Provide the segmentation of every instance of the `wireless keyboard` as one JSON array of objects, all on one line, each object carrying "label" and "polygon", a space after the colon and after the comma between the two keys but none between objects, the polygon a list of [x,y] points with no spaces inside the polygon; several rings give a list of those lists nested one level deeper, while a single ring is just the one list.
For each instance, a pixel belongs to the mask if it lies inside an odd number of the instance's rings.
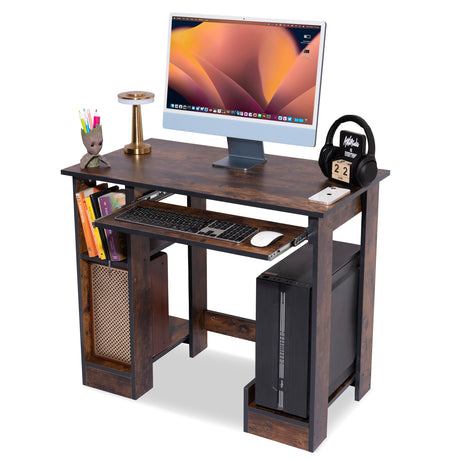
[{"label": "wireless keyboard", "polygon": [[258,232],[258,228],[252,227],[242,224],[237,224],[230,222],[199,217],[163,210],[144,207],[134,207],[114,217],[117,220],[178,231],[185,233],[200,235],[221,240],[229,241],[235,243],[240,243],[249,237]]}]

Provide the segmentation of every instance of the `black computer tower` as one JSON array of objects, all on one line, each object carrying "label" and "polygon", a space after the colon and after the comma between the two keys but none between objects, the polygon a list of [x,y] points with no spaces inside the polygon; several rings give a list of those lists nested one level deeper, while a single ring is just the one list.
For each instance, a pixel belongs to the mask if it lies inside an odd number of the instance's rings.
[{"label": "black computer tower", "polygon": [[[305,418],[309,417],[308,396],[309,389],[310,327],[313,255],[313,246],[306,244],[295,252],[260,275],[257,280],[256,321],[256,368],[255,401],[257,405]],[[359,246],[351,244],[333,241],[332,279],[331,330],[329,396],[354,372],[356,354],[357,302],[359,260]]]}]

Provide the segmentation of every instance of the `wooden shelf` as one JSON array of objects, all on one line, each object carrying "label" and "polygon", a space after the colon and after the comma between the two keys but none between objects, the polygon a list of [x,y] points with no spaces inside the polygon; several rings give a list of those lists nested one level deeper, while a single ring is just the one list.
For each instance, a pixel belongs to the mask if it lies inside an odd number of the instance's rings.
[{"label": "wooden shelf", "polygon": [[[150,244],[150,256],[152,257],[172,244],[174,243],[170,241],[166,241],[155,239],[151,239]],[[81,259],[91,263],[95,263],[107,266],[109,265],[109,262],[106,258],[105,260],[101,259],[97,256],[93,257],[90,257],[87,252],[79,254]],[[111,267],[114,268],[124,269],[128,269],[128,263],[126,259],[121,261],[111,261]]]},{"label": "wooden shelf", "polygon": [[[80,254],[80,258],[91,263],[94,263],[103,265],[107,266],[109,265],[109,261],[107,259],[103,260],[96,256],[97,257],[90,257],[87,252]],[[113,268],[126,269],[128,268],[128,264],[126,260],[122,260],[124,261],[111,261],[111,267]]]},{"label": "wooden shelf", "polygon": [[[107,229],[107,228],[129,234],[133,234],[195,246],[266,260],[272,260],[294,245],[306,240],[306,228],[227,214],[157,202],[142,201],[125,207],[107,216],[98,219],[94,223],[97,227]],[[133,207],[145,207],[181,213],[194,216],[227,221],[256,227],[261,231],[269,230],[282,233],[283,237],[268,246],[263,248],[252,246],[249,238],[239,244],[220,240],[200,235],[189,234],[176,231],[116,220],[116,216]]]},{"label": "wooden shelf", "polygon": [[[244,387],[244,431],[253,434],[305,450],[310,450],[309,439],[310,420],[275,410],[266,408],[255,404],[255,390],[256,380],[254,379]],[[352,374],[329,396],[328,401],[329,406],[351,385],[355,383],[355,374]]]}]

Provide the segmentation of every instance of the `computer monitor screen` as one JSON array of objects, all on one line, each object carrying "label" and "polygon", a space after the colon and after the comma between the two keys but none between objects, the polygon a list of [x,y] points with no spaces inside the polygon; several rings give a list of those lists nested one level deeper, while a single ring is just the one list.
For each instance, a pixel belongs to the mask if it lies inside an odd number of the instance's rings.
[{"label": "computer monitor screen", "polygon": [[167,85],[163,121],[166,128],[221,135],[240,140],[277,142],[309,146],[315,146],[325,32],[325,22],[293,22],[239,18],[209,17],[173,14],[170,18],[170,30]]}]

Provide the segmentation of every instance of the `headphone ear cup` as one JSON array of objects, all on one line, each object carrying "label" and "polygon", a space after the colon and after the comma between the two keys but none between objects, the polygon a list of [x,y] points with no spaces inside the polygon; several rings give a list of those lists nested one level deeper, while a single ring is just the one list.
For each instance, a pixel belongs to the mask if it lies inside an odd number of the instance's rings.
[{"label": "headphone ear cup", "polygon": [[358,185],[362,187],[367,185],[374,180],[377,175],[378,170],[376,160],[375,162],[375,157],[367,155],[359,162],[356,168],[355,175],[355,180]]},{"label": "headphone ear cup", "polygon": [[326,144],[321,150],[318,162],[319,165],[321,170],[326,177],[329,177],[329,173],[330,173],[329,169],[331,161],[338,148],[330,144]]}]

